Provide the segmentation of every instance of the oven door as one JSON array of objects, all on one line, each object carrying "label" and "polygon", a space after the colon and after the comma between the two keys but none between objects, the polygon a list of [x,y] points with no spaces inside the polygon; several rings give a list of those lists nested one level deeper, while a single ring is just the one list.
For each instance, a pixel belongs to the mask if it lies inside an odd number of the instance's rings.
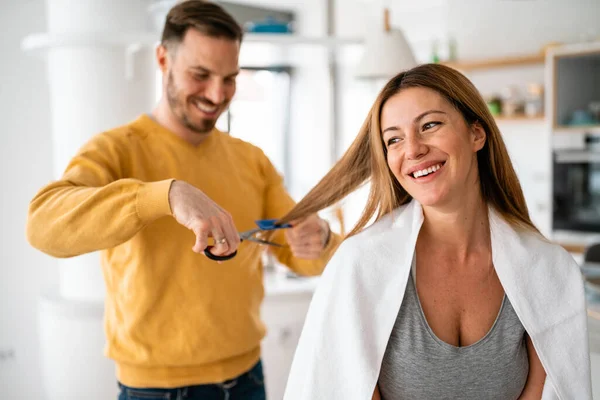
[{"label": "oven door", "polygon": [[600,232],[600,152],[587,150],[563,150],[554,152],[553,179],[553,230],[561,230],[591,232]]}]

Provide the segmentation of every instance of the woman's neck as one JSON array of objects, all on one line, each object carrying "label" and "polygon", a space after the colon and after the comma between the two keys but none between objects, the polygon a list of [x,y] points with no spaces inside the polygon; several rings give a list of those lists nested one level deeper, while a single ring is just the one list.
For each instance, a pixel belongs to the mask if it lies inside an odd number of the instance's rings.
[{"label": "woman's neck", "polygon": [[453,207],[438,208],[434,207],[423,207],[424,221],[419,237],[419,241],[428,248],[448,254],[454,258],[465,260],[472,252],[488,251],[490,247],[490,237],[488,208],[478,189],[471,195],[464,198]]}]

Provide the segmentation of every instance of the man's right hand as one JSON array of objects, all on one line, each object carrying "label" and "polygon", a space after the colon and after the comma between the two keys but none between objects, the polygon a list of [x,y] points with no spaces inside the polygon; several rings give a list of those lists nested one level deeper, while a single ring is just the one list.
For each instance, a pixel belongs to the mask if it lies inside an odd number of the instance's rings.
[{"label": "man's right hand", "polygon": [[213,201],[200,190],[184,181],[173,181],[169,193],[169,201],[172,213],[177,222],[194,232],[196,240],[192,250],[198,253],[203,252],[208,245],[208,237],[213,237],[215,244],[211,252],[216,255],[227,255],[233,253],[237,248],[240,242],[240,238],[230,214]]}]

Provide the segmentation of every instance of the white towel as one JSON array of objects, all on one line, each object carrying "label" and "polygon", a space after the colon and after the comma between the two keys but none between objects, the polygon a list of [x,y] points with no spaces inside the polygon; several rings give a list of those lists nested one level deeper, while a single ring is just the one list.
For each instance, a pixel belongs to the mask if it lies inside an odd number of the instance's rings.
[{"label": "white towel", "polygon": [[[284,400],[370,400],[378,379],[383,356],[404,295],[418,234],[423,221],[422,207],[413,200],[342,244],[328,265],[314,294],[292,366],[285,394]],[[561,247],[548,242],[534,234],[515,230],[497,213],[490,209],[490,222],[493,263],[501,283],[516,313],[530,337],[547,374],[542,399],[583,400],[591,399],[591,383],[588,344],[586,307],[582,277],[578,266],[571,256]]]}]

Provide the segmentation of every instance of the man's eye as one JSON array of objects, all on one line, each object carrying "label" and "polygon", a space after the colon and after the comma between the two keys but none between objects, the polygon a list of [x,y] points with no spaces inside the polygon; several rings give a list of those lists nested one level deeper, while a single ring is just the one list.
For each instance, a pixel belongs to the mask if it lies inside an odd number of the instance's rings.
[{"label": "man's eye", "polygon": [[432,128],[440,124],[440,122],[427,122],[429,123],[425,123],[422,128],[423,130],[427,130]]},{"label": "man's eye", "polygon": [[206,80],[208,77],[208,75],[204,74],[198,74],[194,75],[194,77],[196,80]]}]

